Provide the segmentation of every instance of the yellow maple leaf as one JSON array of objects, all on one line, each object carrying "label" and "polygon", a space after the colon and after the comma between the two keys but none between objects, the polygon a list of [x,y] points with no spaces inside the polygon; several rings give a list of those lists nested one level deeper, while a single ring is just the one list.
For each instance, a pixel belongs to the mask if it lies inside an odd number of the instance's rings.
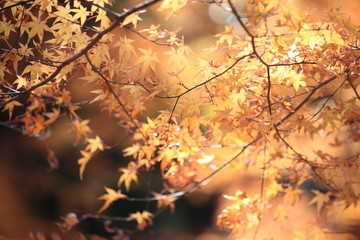
[{"label": "yellow maple leaf", "polygon": [[290,202],[292,206],[293,205],[297,202],[301,200],[301,194],[304,192],[300,189],[295,189],[292,187],[290,187],[286,189],[285,192],[284,200]]},{"label": "yellow maple leaf", "polygon": [[27,23],[29,31],[28,32],[29,36],[28,37],[29,42],[36,34],[41,42],[43,41],[44,31],[51,32],[51,30],[46,21],[41,21],[40,19],[42,18],[37,18],[33,16],[33,21]]},{"label": "yellow maple leaf", "polygon": [[[146,11],[140,11],[136,12],[126,17],[122,24],[122,26],[126,26],[127,24],[132,23],[132,25],[133,25],[135,29],[137,26],[138,21],[139,21],[143,20],[139,17],[139,14],[144,12]],[[124,9],[124,12],[127,12],[127,9]]]},{"label": "yellow maple leaf", "polygon": [[162,4],[158,10],[160,11],[170,9],[169,13],[166,18],[166,20],[172,15],[176,14],[177,12],[187,4],[187,0],[164,0]]},{"label": "yellow maple leaf", "polygon": [[99,89],[91,91],[91,93],[94,93],[99,95],[95,97],[90,103],[91,103],[101,100],[105,99],[107,96],[107,95],[102,89]]},{"label": "yellow maple leaf", "polygon": [[303,78],[304,77],[300,74],[298,74],[293,76],[292,77],[292,82],[293,86],[297,93],[297,90],[298,92],[300,86],[304,87],[306,86],[306,82],[302,80]]},{"label": "yellow maple leaf", "polygon": [[140,147],[140,145],[139,144],[135,144],[131,146],[124,149],[123,151],[123,155],[124,157],[131,156],[133,155],[134,157],[135,158],[139,151]]},{"label": "yellow maple leaf", "polygon": [[90,160],[92,156],[92,152],[82,151],[81,150],[81,154],[84,156],[82,158],[78,159],[78,163],[80,166],[80,177],[81,181],[83,179],[83,175],[85,168],[87,164]]},{"label": "yellow maple leaf", "polygon": [[2,111],[2,112],[7,111],[9,112],[9,119],[11,119],[13,111],[16,105],[17,106],[21,106],[24,105],[17,101],[12,101],[8,103],[7,103]]},{"label": "yellow maple leaf", "polygon": [[17,88],[17,90],[23,87],[27,87],[29,84],[28,80],[25,78],[18,75],[17,74],[18,79],[14,81],[14,84],[17,84],[16,90]]},{"label": "yellow maple leaf", "polygon": [[121,168],[120,171],[122,171],[122,175],[120,177],[118,182],[118,186],[120,186],[123,182],[125,185],[125,187],[128,192],[130,187],[131,182],[135,182],[136,183],[138,182],[137,171],[137,167],[135,163],[134,162],[130,162],[127,168]]},{"label": "yellow maple leaf", "polygon": [[225,26],[225,31],[221,33],[215,35],[215,37],[219,37],[218,43],[219,42],[221,44],[225,42],[230,46],[232,45],[233,41],[234,38],[238,38],[238,34],[236,34],[233,30],[233,29],[226,25]]},{"label": "yellow maple leaf", "polygon": [[97,150],[103,151],[104,150],[104,146],[101,139],[100,140],[99,136],[94,137],[96,138],[89,138],[87,139],[88,143],[87,148],[86,146],[85,150],[88,150],[93,153],[94,152]]},{"label": "yellow maple leaf", "polygon": [[279,192],[283,191],[283,189],[282,185],[276,182],[277,181],[272,181],[268,186],[266,192],[266,197],[270,199],[271,198],[276,197]]},{"label": "yellow maple leaf", "polygon": [[156,72],[156,64],[160,62],[157,56],[156,57],[156,53],[154,53],[150,47],[148,50],[139,48],[141,49],[139,49],[143,54],[145,54],[138,58],[138,59],[136,63],[137,64],[141,65],[141,73],[143,77],[149,70],[152,70],[154,72]]},{"label": "yellow maple leaf", "polygon": [[75,13],[73,17],[71,18],[74,20],[78,20],[78,19],[80,20],[80,24],[83,25],[86,21],[88,13],[87,9],[84,7],[80,5],[78,9],[71,9],[71,12]]},{"label": "yellow maple leaf", "polygon": [[107,209],[110,205],[113,202],[119,199],[124,199],[128,197],[124,194],[122,194],[120,190],[116,191],[110,188],[104,187],[107,193],[103,195],[98,198],[100,200],[105,200],[104,204],[103,205],[98,211],[98,213],[100,213]]},{"label": "yellow maple leaf", "polygon": [[328,203],[330,200],[330,196],[331,192],[323,193],[317,190],[312,190],[312,192],[316,195],[309,203],[309,205],[314,204],[318,205],[317,206],[317,210],[319,213],[324,204]]},{"label": "yellow maple leaf", "polygon": [[183,53],[182,53],[180,48],[176,50],[177,49],[171,48],[172,49],[164,54],[169,55],[168,64],[171,66],[181,68],[184,66],[187,66],[189,63],[188,59],[187,59]]}]

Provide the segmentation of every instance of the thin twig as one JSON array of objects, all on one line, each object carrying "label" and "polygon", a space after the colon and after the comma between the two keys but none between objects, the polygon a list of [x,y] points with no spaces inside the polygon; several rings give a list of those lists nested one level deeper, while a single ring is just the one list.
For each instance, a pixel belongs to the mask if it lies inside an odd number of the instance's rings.
[{"label": "thin twig", "polygon": [[348,74],[346,79],[349,83],[354,92],[358,99],[359,100],[360,100],[360,96],[356,89],[356,88],[350,79],[350,75]]},{"label": "thin twig", "polygon": [[0,12],[4,11],[8,9],[10,9],[17,6],[21,5],[25,5],[30,2],[32,2],[35,0],[23,0],[25,1],[21,1],[19,2],[8,6],[0,9]]},{"label": "thin twig", "polygon": [[85,53],[85,56],[88,62],[91,66],[93,71],[99,75],[104,81],[108,89],[114,97],[120,106],[123,111],[132,123],[134,126],[140,133],[143,137],[145,140],[146,138],[145,134],[141,131],[140,127],[135,121],[132,117],[127,109],[120,99],[118,95],[116,94],[114,90],[111,86],[107,78],[94,66],[87,53]]}]

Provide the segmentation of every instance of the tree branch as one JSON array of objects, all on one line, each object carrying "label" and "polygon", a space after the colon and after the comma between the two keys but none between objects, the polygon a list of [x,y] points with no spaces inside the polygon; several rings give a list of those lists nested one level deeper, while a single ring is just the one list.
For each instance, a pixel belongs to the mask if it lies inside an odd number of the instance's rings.
[{"label": "tree branch", "polygon": [[135,6],[127,11],[117,15],[116,20],[107,28],[97,34],[90,42],[90,43],[79,52],[66,60],[58,66],[54,72],[48,77],[39,83],[34,85],[27,89],[21,92],[17,95],[4,102],[0,103],[0,108],[11,102],[15,100],[20,96],[30,92],[42,86],[51,81],[59,74],[62,69],[74,61],[86,54],[93,46],[97,44],[102,37],[113,30],[119,25],[121,24],[126,17],[136,12],[146,8],[160,1],[161,0],[149,0],[151,1],[146,1]]}]

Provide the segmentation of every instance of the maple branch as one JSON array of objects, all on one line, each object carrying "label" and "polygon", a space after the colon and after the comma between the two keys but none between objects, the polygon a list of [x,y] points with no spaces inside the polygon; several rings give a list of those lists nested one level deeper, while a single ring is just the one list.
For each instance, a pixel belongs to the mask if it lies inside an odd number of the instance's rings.
[{"label": "maple branch", "polygon": [[[307,64],[316,64],[316,62],[305,62],[304,60],[300,62],[292,63],[283,63],[273,64],[269,64],[265,62],[257,51],[256,47],[255,38],[256,38],[260,37],[253,34],[252,34],[241,18],[231,0],[228,0],[232,13],[235,15],[236,19],[241,26],[249,37],[251,38],[251,44],[253,52],[253,53],[259,60],[259,61],[267,67],[286,66],[296,65]],[[270,80],[268,76],[268,83],[270,83]]]},{"label": "maple branch", "polygon": [[271,104],[272,106],[271,99],[271,82],[270,67],[268,66],[266,66],[267,74],[267,80],[268,84],[267,91],[267,96],[266,96],[268,104],[269,114],[271,117],[272,115],[272,111]]},{"label": "maple branch", "polygon": [[258,221],[259,221],[257,225],[254,233],[253,236],[252,240],[255,240],[257,235],[260,228],[261,223],[262,221],[261,222],[262,218],[261,220],[261,214],[259,213],[260,214],[256,217],[258,217]]},{"label": "maple branch", "polygon": [[360,101],[360,96],[356,89],[356,88],[350,79],[350,75],[348,74],[346,79],[349,83],[355,94]]},{"label": "maple branch", "polygon": [[278,122],[275,125],[275,127],[277,127],[282,123],[292,116],[293,115],[305,104],[306,104],[315,93],[317,90],[331,82],[338,77],[336,76],[334,76],[322,82],[314,88],[306,98],[295,108],[293,112],[291,112],[288,114]]},{"label": "maple branch", "polygon": [[[95,215],[90,215],[87,217],[91,217],[97,219],[107,220],[116,221],[120,221],[127,222],[136,221],[136,219],[129,217],[118,217],[102,215],[98,214],[93,214]],[[86,219],[81,219],[84,220]]]},{"label": "maple branch", "polygon": [[178,99],[177,97],[173,107],[169,117],[168,124],[169,122],[168,128],[169,130],[171,120],[174,113],[177,105],[179,101],[180,97],[178,97]]},{"label": "maple branch", "polygon": [[[57,67],[60,65],[56,65],[53,63],[58,63],[60,64],[64,62],[62,61],[56,61],[48,59],[41,58],[33,56],[28,56],[20,54],[16,50],[15,54],[29,61],[32,61],[40,63],[44,65],[46,65],[52,67]],[[6,51],[6,55],[10,53],[12,51],[8,49],[1,48],[0,50],[0,54],[5,53]],[[5,58],[5,55],[4,57],[1,58]]]},{"label": "maple branch", "polygon": [[144,198],[130,198],[132,197],[124,198],[123,200],[135,202],[140,202],[153,201],[157,201],[166,199],[171,198],[175,198],[183,196],[186,193],[182,191],[178,191],[180,192],[177,192],[169,194],[159,196]]},{"label": "maple branch", "polygon": [[285,66],[299,65],[306,64],[317,64],[316,62],[312,62],[311,60],[311,62],[301,61],[301,62],[285,63],[271,64],[267,65],[270,67]]},{"label": "maple branch", "polygon": [[211,178],[231,163],[236,159],[249,147],[254,144],[262,138],[260,137],[256,139],[255,139],[252,141],[241,147],[243,148],[231,158],[225,162],[219,167],[211,173],[199,181],[196,182],[193,186],[188,189],[184,191],[184,195],[191,193],[197,189],[198,187]]},{"label": "maple branch", "polygon": [[[255,36],[258,38],[275,38],[284,36],[289,35],[297,34],[300,32],[298,31],[292,31],[294,32],[290,32],[278,34],[273,34],[269,35],[267,34]],[[326,28],[322,29],[319,26],[318,28],[306,29],[301,29],[301,31],[315,31],[326,30]]]},{"label": "maple branch", "polygon": [[0,9],[0,12],[4,11],[11,8],[21,5],[25,5],[30,2],[32,2],[35,0],[23,0],[25,1],[21,1],[19,2],[8,6]]},{"label": "maple branch", "polygon": [[137,31],[129,26],[125,25],[127,26],[124,26],[125,28],[141,37],[142,38],[157,45],[162,46],[173,46],[169,43],[159,43],[158,40],[160,39],[153,40],[148,38],[142,34],[138,31]]},{"label": "maple branch", "polygon": [[248,35],[249,35],[253,40],[254,36],[249,30],[246,26],[244,22],[242,21],[241,17],[238,13],[236,9],[231,0],[228,0],[229,5],[231,9],[231,10],[235,17],[238,22],[247,34]]},{"label": "maple branch", "polygon": [[94,66],[88,55],[88,53],[85,53],[85,56],[88,62],[91,66],[93,71],[99,75],[104,81],[108,89],[114,97],[120,106],[123,111],[130,120],[136,129],[139,130],[140,134],[142,135],[145,140],[146,138],[144,133],[143,133],[138,125],[132,117],[127,109],[113,89],[110,84],[107,78],[99,71],[98,70],[95,65]]},{"label": "maple branch", "polygon": [[86,54],[92,47],[96,45],[103,36],[108,33],[115,29],[118,25],[122,23],[125,18],[131,14],[146,8],[160,1],[161,0],[150,0],[136,5],[132,8],[127,11],[117,15],[115,21],[107,28],[100,32],[81,50],[77,53],[72,56],[59,65],[53,73],[48,77],[39,83],[34,85],[29,88],[25,90],[20,92],[18,95],[11,98],[1,103],[0,104],[1,107],[15,100],[20,97],[20,96],[30,92],[42,86],[51,81],[59,74],[62,69],[74,61]]},{"label": "maple branch", "polygon": [[309,119],[311,120],[319,114],[323,109],[332,97],[337,93],[347,80],[346,78],[335,90],[332,94],[330,94],[322,105],[314,115],[313,113],[313,116]]},{"label": "maple branch", "polygon": [[[170,194],[155,197],[147,198],[124,198],[123,200],[133,201],[138,202],[155,201],[162,200],[170,198],[176,198],[172,201],[175,202],[181,198],[193,192],[200,186],[205,182],[211,178],[227,166],[236,159],[249,147],[262,138],[260,137],[242,146],[242,149],[231,158],[215,170],[205,177],[199,181],[198,181],[192,186],[188,189],[184,191],[181,191]],[[124,218],[122,217],[115,217],[100,215],[93,215],[94,217],[102,219],[105,219],[117,221],[131,221],[135,219]],[[154,218],[161,214],[164,211],[170,206],[168,205],[159,209],[153,214]]]},{"label": "maple branch", "polygon": [[[338,77],[334,76],[316,86],[306,98],[295,108],[293,112],[291,112],[274,125],[273,123],[273,126],[275,130],[277,135],[283,143],[293,151],[299,158],[301,160],[308,165],[309,165],[312,171],[315,175],[317,177],[321,180],[323,184],[324,184],[334,191],[338,192],[339,190],[328,183],[318,174],[316,170],[320,167],[320,165],[316,163],[310,161],[306,159],[300,154],[282,137],[278,128],[279,125],[281,124],[294,114],[303,106],[307,103],[316,91],[320,88],[324,86],[332,81]],[[342,86],[345,81],[340,85]],[[338,88],[335,92],[339,89],[340,88]]]},{"label": "maple branch", "polygon": [[[295,95],[287,97],[278,101],[272,102],[271,105],[273,105],[280,104],[286,101],[294,98],[299,97],[312,91],[310,90],[306,90],[308,91],[305,91]],[[258,117],[263,113],[265,109],[269,108],[269,105],[265,105],[267,106],[262,107],[261,111],[251,118],[254,119]],[[266,99],[266,96],[259,95],[262,97],[265,97]]]},{"label": "maple branch", "polygon": [[[327,186],[331,189],[336,192],[339,192],[339,190],[335,187],[332,186],[327,182],[323,179],[323,177],[318,174],[317,170],[321,165],[317,163],[312,162],[306,159],[291,146],[281,135],[278,128],[274,125],[277,135],[286,146],[288,147],[298,156],[300,160],[307,164],[311,168],[311,172],[319,179],[320,179],[323,184]],[[326,168],[326,166],[322,166],[322,168]]]},{"label": "maple branch", "polygon": [[235,66],[237,65],[237,63],[245,58],[250,56],[254,54],[252,53],[244,55],[243,56],[235,60],[235,62],[223,71],[204,81],[194,86],[189,88],[183,92],[177,95],[171,96],[163,96],[155,95],[156,97],[161,98],[177,98],[181,97],[186,94],[194,90],[195,89],[207,84],[209,82],[221,76],[230,70]]}]

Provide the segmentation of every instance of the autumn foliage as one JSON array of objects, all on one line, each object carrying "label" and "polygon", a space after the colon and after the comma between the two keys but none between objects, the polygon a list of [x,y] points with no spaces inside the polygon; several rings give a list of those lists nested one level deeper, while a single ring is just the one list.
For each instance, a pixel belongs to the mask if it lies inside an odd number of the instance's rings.
[{"label": "autumn foliage", "polygon": [[[134,222],[137,229],[106,228],[120,239],[125,239],[151,226],[165,209],[175,210],[177,200],[199,191],[212,191],[223,182],[232,182],[226,174],[253,176],[253,190],[240,188],[224,194],[216,225],[235,239],[262,239],[271,236],[275,239],[327,239],[328,234],[335,231],[327,221],[350,208],[356,208],[360,195],[359,175],[360,111],[359,81],[360,67],[360,30],[340,8],[326,8],[321,16],[309,8],[301,9],[286,0],[251,0],[247,1],[225,0],[175,0],[123,1],[115,6],[111,0],[73,1],[8,0],[0,2],[0,103],[2,114],[1,125],[41,141],[52,137],[52,126],[61,119],[67,119],[69,132],[74,135],[74,142],[81,150],[68,161],[77,161],[79,168],[79,179],[86,179],[87,167],[96,155],[121,147],[129,162],[121,165],[112,173],[118,176],[118,182],[104,188],[104,194],[98,198],[104,203],[100,209],[87,215],[104,221],[106,226],[113,221]],[[206,44],[196,46],[182,34],[192,25],[170,24],[174,21],[181,21],[183,10],[209,8],[215,8],[230,20],[216,29],[217,33],[207,36]],[[291,214],[290,207],[313,208],[314,220],[306,229],[296,229],[284,236],[272,236],[265,224],[286,224]],[[115,142],[105,142],[105,132],[93,130],[91,118],[84,117],[84,108],[94,105],[118,124],[102,123],[120,136]],[[127,217],[107,216],[107,212],[115,201],[157,203],[155,210],[149,207],[130,213]],[[151,174],[161,176],[161,191],[151,189],[142,197],[132,197],[131,189],[147,184],[141,176]],[[59,239],[84,219],[70,213],[57,223],[59,231],[50,234],[51,239]],[[49,164],[55,171],[59,163],[51,146],[47,146]],[[45,239],[46,233],[29,234],[31,239]],[[78,233],[72,238],[85,239],[85,235]]]}]

